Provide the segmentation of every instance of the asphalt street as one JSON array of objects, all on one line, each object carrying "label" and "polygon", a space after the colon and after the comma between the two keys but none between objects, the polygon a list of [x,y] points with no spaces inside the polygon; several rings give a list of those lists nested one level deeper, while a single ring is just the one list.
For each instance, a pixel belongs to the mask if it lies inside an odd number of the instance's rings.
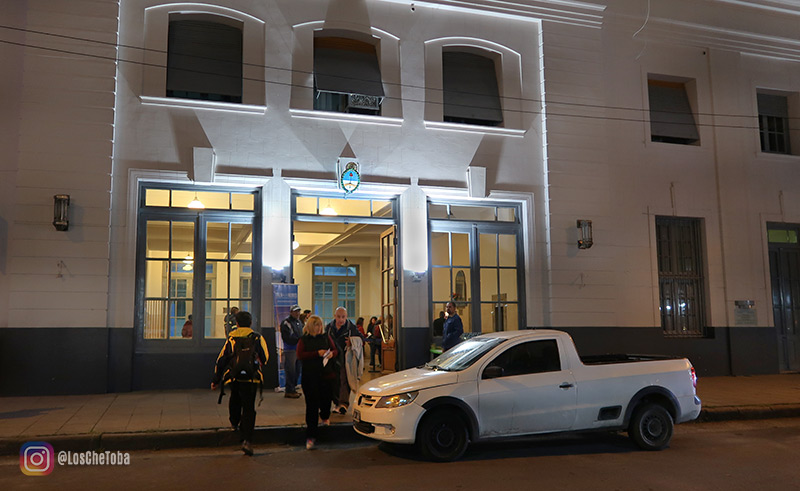
[{"label": "asphalt street", "polygon": [[244,457],[236,447],[131,452],[128,466],[58,466],[47,476],[31,477],[21,474],[18,457],[0,458],[0,489],[103,489],[125,490],[170,489],[337,489],[468,489],[693,490],[799,489],[800,485],[797,451],[800,446],[800,418],[764,420],[697,423],[677,426],[670,447],[664,451],[648,452],[638,450],[624,433],[603,433],[508,440],[473,445],[461,461],[443,464],[422,461],[412,447],[379,444],[370,440],[346,444],[322,443],[319,449],[307,452],[301,445],[271,445],[258,447],[253,458]]}]

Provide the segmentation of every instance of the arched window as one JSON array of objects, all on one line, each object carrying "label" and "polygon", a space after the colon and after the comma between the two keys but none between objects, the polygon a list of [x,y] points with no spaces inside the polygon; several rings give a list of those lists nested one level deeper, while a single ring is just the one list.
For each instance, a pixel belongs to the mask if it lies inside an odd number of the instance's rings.
[{"label": "arched window", "polygon": [[242,103],[243,55],[243,42],[242,27],[240,22],[230,19],[230,24],[208,20],[207,16],[171,14],[169,23],[166,92],[167,97],[238,103]]},{"label": "arched window", "polygon": [[314,109],[328,111],[359,114],[379,115],[381,103],[385,95],[383,87],[380,68],[375,44],[339,36],[331,36],[320,33],[314,40]]}]

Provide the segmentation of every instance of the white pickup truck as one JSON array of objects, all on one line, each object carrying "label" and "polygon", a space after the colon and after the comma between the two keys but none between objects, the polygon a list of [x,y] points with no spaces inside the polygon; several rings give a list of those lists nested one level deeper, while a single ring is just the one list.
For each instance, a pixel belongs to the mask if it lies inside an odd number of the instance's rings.
[{"label": "white pickup truck", "polygon": [[568,333],[552,330],[526,330],[482,335],[467,340],[420,367],[377,378],[359,387],[354,410],[354,429],[369,438],[398,443],[416,443],[427,458],[439,461],[455,460],[462,456],[469,442],[499,437],[571,431],[604,430],[625,430],[641,449],[660,450],[669,444],[675,424],[697,419],[702,405],[696,394],[696,374],[688,359],[629,355],[608,355],[580,358]]}]

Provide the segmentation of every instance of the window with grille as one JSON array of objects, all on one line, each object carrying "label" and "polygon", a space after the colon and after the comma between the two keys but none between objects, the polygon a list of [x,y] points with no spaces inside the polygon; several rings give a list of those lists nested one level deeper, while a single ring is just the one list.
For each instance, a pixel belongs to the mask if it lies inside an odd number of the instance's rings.
[{"label": "window with grille", "polygon": [[656,228],[660,299],[660,312],[662,328],[666,335],[681,336],[705,336],[704,269],[701,242],[701,220],[693,218],[656,217]]}]

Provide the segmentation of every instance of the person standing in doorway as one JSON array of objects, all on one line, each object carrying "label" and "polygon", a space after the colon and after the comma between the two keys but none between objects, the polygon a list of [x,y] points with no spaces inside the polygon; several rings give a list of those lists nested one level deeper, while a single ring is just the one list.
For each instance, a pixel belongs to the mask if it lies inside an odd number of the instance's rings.
[{"label": "person standing in doorway", "polygon": [[381,349],[382,338],[380,330],[381,326],[376,316],[370,317],[370,320],[367,329],[368,342],[370,346],[370,364],[371,366],[370,371],[374,372],[376,367],[375,360],[377,353],[378,361],[378,366],[381,366],[382,362],[382,347]]},{"label": "person standing in doorway", "polygon": [[337,360],[339,365],[338,374],[338,382],[334,387],[334,391],[333,398],[336,405],[335,411],[341,414],[346,414],[349,403],[350,389],[347,378],[345,354],[346,348],[350,346],[350,337],[357,337],[364,341],[356,327],[347,317],[347,311],[344,307],[338,306],[334,313],[334,320],[329,323],[326,327],[326,333],[330,335],[336,346],[338,354]]},{"label": "person standing in doorway", "polygon": [[[221,385],[229,385],[231,392],[229,404],[229,420],[233,429],[239,430],[242,438],[242,451],[249,456],[253,456],[252,441],[256,417],[255,400],[259,384],[263,385],[263,377],[262,368],[268,360],[268,352],[266,343],[263,337],[251,329],[252,318],[250,312],[242,311],[236,314],[237,327],[230,334],[218,356],[210,389],[215,390]],[[220,396],[220,400],[224,392]]]},{"label": "person standing in doorway", "polygon": [[226,315],[224,319],[226,336],[229,336],[231,331],[232,331],[237,327],[236,315],[239,311],[238,307],[234,306],[235,307],[231,307],[229,314]]},{"label": "person standing in doorway", "polygon": [[460,338],[463,333],[463,325],[460,316],[457,314],[455,302],[449,301],[446,305],[447,318],[443,326],[442,345],[442,351],[444,352],[455,346],[461,342]]},{"label": "person standing in doorway", "polygon": [[324,332],[323,321],[319,316],[310,315],[303,328],[303,334],[297,343],[297,357],[302,362],[303,380],[303,390],[306,406],[305,418],[307,429],[306,449],[311,451],[316,445],[319,420],[322,419],[322,426],[330,425],[331,405],[333,382],[337,375],[332,368],[338,354],[336,346],[332,339]]},{"label": "person standing in doorway", "polygon": [[290,310],[290,315],[281,322],[280,329],[281,338],[283,342],[283,353],[285,380],[285,398],[299,398],[300,396],[296,389],[298,379],[301,368],[301,364],[297,357],[296,348],[299,340],[303,333],[303,324],[299,319],[302,308],[298,305],[293,305]]}]

